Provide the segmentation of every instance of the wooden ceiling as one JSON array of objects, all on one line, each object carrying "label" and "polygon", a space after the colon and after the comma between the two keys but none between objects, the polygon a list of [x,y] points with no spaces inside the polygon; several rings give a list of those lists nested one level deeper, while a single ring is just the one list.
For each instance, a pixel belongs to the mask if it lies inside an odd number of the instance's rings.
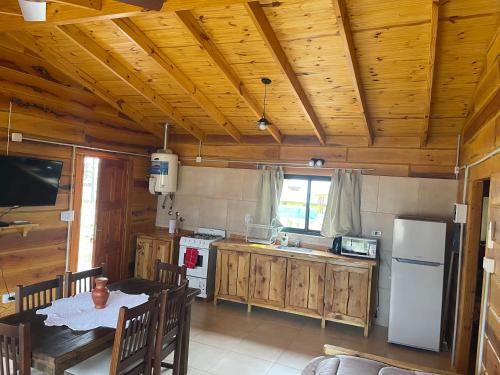
[{"label": "wooden ceiling", "polygon": [[[109,0],[67,0],[48,3],[47,22],[24,23],[17,7],[17,0],[3,0],[0,12],[0,83],[4,93],[18,97],[33,95],[24,91],[28,83],[65,96],[64,87],[70,86],[79,93],[73,110],[85,112],[81,102],[108,108],[104,112],[126,117],[147,131],[161,137],[161,125],[168,121],[173,124],[177,139],[208,142],[212,139],[225,143],[281,143],[294,137],[309,140],[311,144],[326,145],[342,137],[369,145],[384,136],[397,142],[404,138],[417,138],[422,148],[434,137],[456,139],[470,110],[471,100],[481,72],[487,48],[499,25],[500,3],[496,0],[295,0],[249,2],[242,0],[167,0],[159,13]],[[20,63],[21,56],[14,56],[10,48],[35,56],[67,77],[44,82],[31,81],[12,66]],[[266,112],[273,124],[266,131],[259,131],[255,121],[262,115],[263,86],[260,77],[271,77]]]}]

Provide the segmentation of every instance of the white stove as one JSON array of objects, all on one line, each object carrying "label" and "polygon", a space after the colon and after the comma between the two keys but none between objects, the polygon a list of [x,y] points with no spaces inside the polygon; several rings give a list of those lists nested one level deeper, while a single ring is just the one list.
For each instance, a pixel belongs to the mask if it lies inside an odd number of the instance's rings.
[{"label": "white stove", "polygon": [[187,277],[189,281],[189,286],[195,288],[201,289],[200,297],[208,299],[213,298],[215,278],[216,254],[216,249],[211,245],[213,242],[224,238],[226,234],[224,230],[205,228],[199,228],[194,234],[181,237],[180,241],[179,258],[178,264],[183,266],[185,253],[188,248],[192,248],[198,250],[198,260],[195,268],[187,268]]}]

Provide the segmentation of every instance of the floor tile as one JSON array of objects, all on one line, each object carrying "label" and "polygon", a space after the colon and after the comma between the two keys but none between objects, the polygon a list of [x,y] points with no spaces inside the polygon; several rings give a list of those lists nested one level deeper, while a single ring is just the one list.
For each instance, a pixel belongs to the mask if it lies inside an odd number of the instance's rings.
[{"label": "floor tile", "polygon": [[264,375],[271,369],[273,362],[260,359],[234,352],[227,353],[210,372],[217,375]]},{"label": "floor tile", "polygon": [[218,364],[218,362],[222,359],[226,352],[226,351],[215,347],[191,341],[189,351],[189,367],[198,370],[205,371],[209,371]]},{"label": "floor tile", "polygon": [[272,368],[265,374],[267,375],[301,375],[301,370],[279,364],[274,364]]}]

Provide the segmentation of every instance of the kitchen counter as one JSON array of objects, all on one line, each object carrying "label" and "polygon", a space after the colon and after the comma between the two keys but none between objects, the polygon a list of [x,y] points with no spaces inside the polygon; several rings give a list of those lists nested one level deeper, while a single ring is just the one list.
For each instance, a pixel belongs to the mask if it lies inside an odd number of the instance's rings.
[{"label": "kitchen counter", "polygon": [[364,328],[364,335],[367,336],[376,310],[376,284],[377,260],[341,256],[331,253],[325,249],[302,247],[298,248],[288,247],[281,249],[277,246],[271,245],[248,243],[242,239],[230,238],[212,243],[217,249],[217,259],[214,302],[225,301],[232,301],[246,304],[249,312],[254,306],[282,311],[320,319],[322,328],[329,321],[358,326]]},{"label": "kitchen counter", "polygon": [[343,256],[331,253],[325,249],[324,250],[308,248],[307,245],[299,247],[298,249],[306,249],[311,251],[305,252],[289,249],[281,249],[276,245],[270,245],[253,243],[249,243],[241,239],[231,239],[220,240],[213,243],[214,246],[221,249],[243,251],[265,255],[280,256],[311,261],[325,262],[334,262],[337,264],[345,263],[347,265],[355,267],[362,267],[373,266],[377,264],[376,260]]}]

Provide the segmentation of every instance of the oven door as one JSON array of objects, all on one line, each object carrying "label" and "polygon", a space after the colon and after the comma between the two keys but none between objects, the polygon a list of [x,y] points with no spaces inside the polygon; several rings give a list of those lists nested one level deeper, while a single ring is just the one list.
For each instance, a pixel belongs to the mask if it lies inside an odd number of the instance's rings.
[{"label": "oven door", "polygon": [[[208,270],[209,253],[209,249],[197,248],[198,252],[198,259],[197,264],[195,268],[187,268],[187,275],[196,277],[207,278]],[[184,246],[180,246],[179,255],[179,265],[184,265],[184,258],[186,251],[188,247]]]}]

